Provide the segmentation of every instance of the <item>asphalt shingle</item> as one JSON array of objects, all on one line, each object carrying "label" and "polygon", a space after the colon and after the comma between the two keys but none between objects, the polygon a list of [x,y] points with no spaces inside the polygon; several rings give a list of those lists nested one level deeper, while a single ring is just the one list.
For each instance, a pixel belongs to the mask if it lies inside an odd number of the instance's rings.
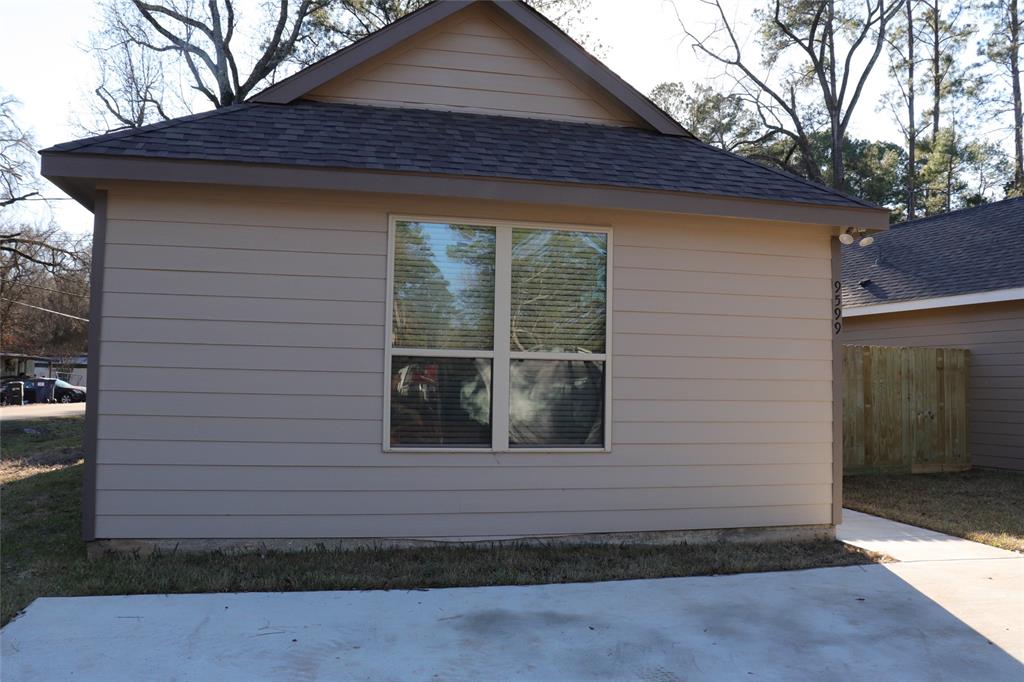
[{"label": "asphalt shingle", "polygon": [[851,307],[958,295],[1018,287],[1024,287],[1024,198],[1015,198],[896,225],[887,232],[875,235],[875,242],[866,248],[853,245],[843,247],[843,306]]},{"label": "asphalt shingle", "polygon": [[166,122],[138,130],[73,141],[44,151],[54,153],[198,160],[348,169],[434,173],[687,192],[857,208],[876,208],[871,204],[689,138],[640,129],[534,119],[414,109],[300,101],[284,105],[249,103]]}]

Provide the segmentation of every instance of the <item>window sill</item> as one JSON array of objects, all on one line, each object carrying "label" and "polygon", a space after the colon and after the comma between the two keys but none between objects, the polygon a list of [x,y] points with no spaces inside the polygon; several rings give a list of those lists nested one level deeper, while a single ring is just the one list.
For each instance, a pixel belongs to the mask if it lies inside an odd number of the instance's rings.
[{"label": "window sill", "polygon": [[524,454],[610,454],[612,450],[610,447],[562,448],[513,448],[505,449],[483,448],[437,447],[428,447],[419,446],[415,447],[383,447],[384,453],[405,454],[488,454],[501,455]]}]

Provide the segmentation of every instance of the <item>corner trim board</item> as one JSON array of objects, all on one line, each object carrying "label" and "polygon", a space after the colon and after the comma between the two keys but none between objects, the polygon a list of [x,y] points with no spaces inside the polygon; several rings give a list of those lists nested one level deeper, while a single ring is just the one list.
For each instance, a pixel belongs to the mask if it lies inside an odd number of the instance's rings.
[{"label": "corner trim board", "polygon": [[94,223],[90,277],[90,309],[88,329],[88,339],[89,389],[86,393],[86,418],[84,442],[84,464],[82,488],[82,538],[88,542],[96,539],[96,498],[99,394],[101,386],[101,328],[103,317],[103,283],[105,264],[108,194],[106,190],[96,190],[94,205]]},{"label": "corner trim board", "polygon": [[831,271],[833,304],[832,367],[832,455],[833,463],[832,476],[833,480],[832,511],[832,525],[839,525],[842,521],[844,455],[843,450],[843,351],[842,334],[843,330],[842,287],[842,246],[837,236],[832,236],[831,241]]}]

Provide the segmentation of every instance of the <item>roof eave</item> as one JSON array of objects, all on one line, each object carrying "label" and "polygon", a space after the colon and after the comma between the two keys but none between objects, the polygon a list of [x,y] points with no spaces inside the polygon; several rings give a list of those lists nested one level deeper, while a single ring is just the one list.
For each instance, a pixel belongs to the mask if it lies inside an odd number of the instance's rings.
[{"label": "roof eave", "polygon": [[598,208],[702,215],[881,230],[888,228],[888,210],[718,195],[560,182],[547,182],[491,177],[260,164],[97,155],[82,153],[43,152],[41,174],[91,210],[96,183],[115,181],[141,181],[420,195],[539,204],[586,206]]}]

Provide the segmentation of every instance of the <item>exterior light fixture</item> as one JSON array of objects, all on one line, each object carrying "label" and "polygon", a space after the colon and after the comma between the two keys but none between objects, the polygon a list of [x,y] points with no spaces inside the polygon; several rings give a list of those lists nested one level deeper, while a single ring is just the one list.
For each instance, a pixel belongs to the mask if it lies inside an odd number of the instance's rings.
[{"label": "exterior light fixture", "polygon": [[839,235],[839,241],[845,245],[851,245],[859,239],[859,246],[864,247],[871,245],[874,241],[874,237],[867,235],[866,230],[860,229],[848,228]]}]

